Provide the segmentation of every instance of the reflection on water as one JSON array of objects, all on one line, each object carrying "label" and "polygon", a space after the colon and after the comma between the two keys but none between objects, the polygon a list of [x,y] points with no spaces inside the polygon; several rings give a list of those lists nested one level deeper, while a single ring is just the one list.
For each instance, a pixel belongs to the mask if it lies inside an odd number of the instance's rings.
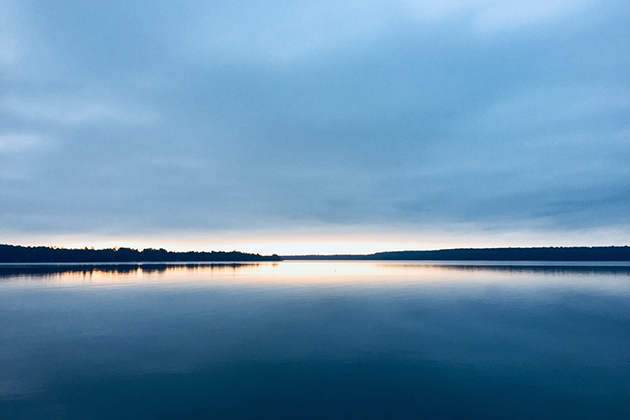
[{"label": "reflection on water", "polygon": [[65,418],[363,418],[591,418],[626,419],[630,408],[630,269],[625,264],[551,264],[315,262],[229,264],[54,266],[0,267],[0,419]]},{"label": "reflection on water", "polygon": [[[610,263],[602,262],[596,265],[598,263],[590,263],[594,265],[586,265],[583,263],[537,263],[523,264],[522,262],[497,264],[497,263],[473,263],[457,264],[448,263],[446,264],[440,264],[439,267],[448,270],[473,271],[490,271],[513,272],[537,274],[584,274],[588,275],[595,274],[630,275],[630,266],[625,263]],[[409,266],[414,269],[414,264]]]},{"label": "reflection on water", "polygon": [[34,277],[46,277],[51,275],[64,274],[80,274],[91,275],[96,273],[125,274],[137,274],[139,273],[150,274],[154,273],[159,274],[168,271],[184,271],[208,270],[212,271],[217,270],[230,270],[234,271],[248,267],[254,267],[260,265],[259,263],[122,263],[100,264],[77,264],[68,263],[64,264],[0,264],[0,278],[7,277],[23,276]]}]

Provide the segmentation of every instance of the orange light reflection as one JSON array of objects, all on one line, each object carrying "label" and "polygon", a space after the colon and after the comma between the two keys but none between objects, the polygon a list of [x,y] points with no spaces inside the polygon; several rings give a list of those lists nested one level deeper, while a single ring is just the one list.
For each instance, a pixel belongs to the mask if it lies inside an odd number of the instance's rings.
[{"label": "orange light reflection", "polygon": [[630,266],[611,264],[595,267],[566,264],[545,264],[537,266],[514,263],[426,262],[306,261],[284,261],[279,263],[145,264],[83,266],[77,265],[39,266],[16,269],[12,272],[0,271],[0,288],[40,286],[61,287],[80,287],[84,286],[113,287],[133,286],[146,287],[206,287],[225,286],[280,287],[327,287],[392,288],[412,285],[423,286],[439,285],[468,286],[498,286],[522,287],[530,289],[546,288],[569,284],[573,287],[595,289],[615,293],[630,294]]}]

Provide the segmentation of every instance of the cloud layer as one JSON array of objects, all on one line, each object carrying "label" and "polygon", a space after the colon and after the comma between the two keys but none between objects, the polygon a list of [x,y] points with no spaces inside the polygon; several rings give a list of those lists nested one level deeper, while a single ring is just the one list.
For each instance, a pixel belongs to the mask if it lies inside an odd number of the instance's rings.
[{"label": "cloud layer", "polygon": [[423,233],[465,225],[481,231],[537,231],[573,233],[597,228],[617,232],[610,240],[627,243],[630,224],[630,32],[627,26],[630,7],[621,1],[608,2],[553,0],[528,2],[484,0],[364,2],[286,1],[269,4],[258,2],[157,2],[7,1],[0,8],[0,231],[6,243],[30,233],[136,235],[193,231],[210,236],[227,230],[243,234],[257,229],[335,232],[345,228]]}]

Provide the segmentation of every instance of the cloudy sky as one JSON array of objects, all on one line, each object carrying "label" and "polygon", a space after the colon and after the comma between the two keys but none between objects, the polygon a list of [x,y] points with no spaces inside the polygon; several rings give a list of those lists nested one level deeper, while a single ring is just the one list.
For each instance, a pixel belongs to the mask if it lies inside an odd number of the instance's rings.
[{"label": "cloudy sky", "polygon": [[0,4],[0,242],[29,245],[167,247],[173,249],[237,249],[264,253],[351,252],[469,246],[548,246],[629,244],[630,236],[630,4],[625,0],[365,0],[191,1],[3,0]]}]

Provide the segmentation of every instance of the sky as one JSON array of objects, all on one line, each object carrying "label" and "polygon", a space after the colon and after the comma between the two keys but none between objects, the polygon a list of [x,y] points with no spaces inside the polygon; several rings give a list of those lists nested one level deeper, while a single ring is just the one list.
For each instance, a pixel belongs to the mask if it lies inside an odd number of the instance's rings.
[{"label": "sky", "polygon": [[386,250],[508,246],[630,245],[630,24],[630,3],[624,0],[431,0],[168,1],[3,0],[0,4],[0,243],[28,245],[165,247],[170,249],[229,250],[278,254],[375,252]]}]

